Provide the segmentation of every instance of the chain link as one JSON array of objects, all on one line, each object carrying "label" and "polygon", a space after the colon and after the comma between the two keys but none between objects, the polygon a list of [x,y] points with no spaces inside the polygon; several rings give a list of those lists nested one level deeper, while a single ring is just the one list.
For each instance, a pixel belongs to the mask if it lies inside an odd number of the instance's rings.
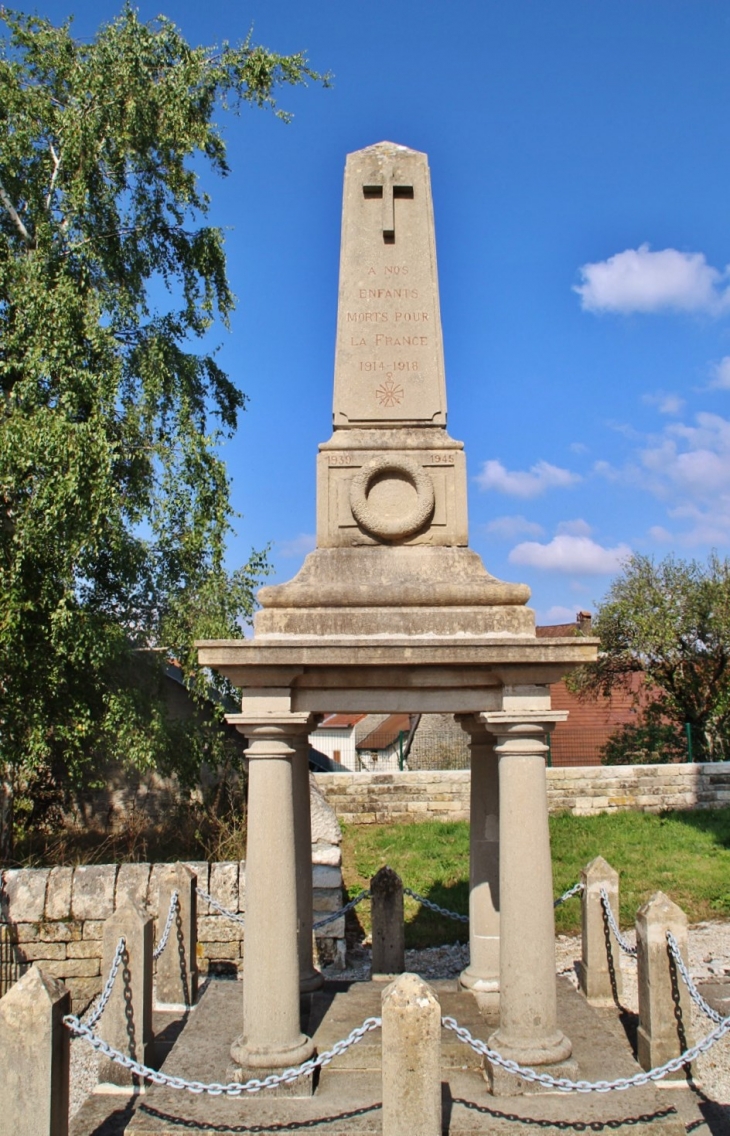
[{"label": "chain link", "polygon": [[236,913],[231,912],[200,887],[196,885],[196,892],[199,897],[210,904],[217,912],[234,921],[245,924],[245,917]]},{"label": "chain link", "polygon": [[314,923],[313,930],[316,930],[334,921],[355,908],[359,903],[365,899],[371,898],[371,890],[363,890],[360,894],[337,911]]},{"label": "chain link", "polygon": [[601,901],[610,927],[621,949],[627,954],[633,957],[637,957],[637,947],[629,944],[622,934],[610,905],[610,901],[606,890],[603,886],[600,890]]},{"label": "chain link", "polygon": [[477,1053],[509,1072],[531,1082],[535,1082],[563,1092],[577,1092],[581,1093],[621,1091],[659,1080],[669,1073],[677,1071],[710,1049],[712,1045],[730,1031],[730,1016],[721,1021],[713,1032],[708,1035],[699,1043],[657,1068],[639,1073],[630,1078],[619,1078],[613,1081],[573,1081],[566,1078],[555,1078],[546,1073],[541,1073],[505,1058],[481,1041],[474,1038],[465,1027],[460,1027],[454,1018],[442,1017],[442,1025],[446,1028],[452,1030],[463,1043],[468,1045]]},{"label": "chain link", "polygon": [[405,887],[403,890],[404,894],[409,896],[427,908],[442,916],[464,923],[469,923],[469,916],[458,913],[442,907],[409,888]]},{"label": "chain link", "polygon": [[178,905],[179,895],[178,891],[174,890],[171,895],[170,904],[165,927],[162,937],[153,952],[153,960],[157,960],[163,952],[167,944],[175,913]]},{"label": "chain link", "polygon": [[559,907],[569,899],[583,892],[584,888],[584,884],[580,881],[579,881],[566,891],[559,897],[555,899],[553,905],[554,909]]},{"label": "chain link", "polygon": [[109,974],[96,1006],[89,1018],[86,1024],[87,1028],[92,1029],[100,1019],[105,1009],[112,991],[122,960],[125,951],[126,941],[123,935],[119,940],[112,963]]},{"label": "chain link", "polygon": [[117,1050],[95,1034],[91,1028],[73,1015],[66,1015],[62,1021],[74,1034],[85,1038],[94,1049],[141,1078],[172,1088],[186,1090],[194,1094],[206,1093],[212,1096],[226,1095],[235,1098],[245,1093],[254,1093],[284,1084],[290,1084],[300,1077],[308,1075],[319,1067],[323,1067],[352,1046],[360,1042],[367,1033],[381,1026],[382,1020],[378,1017],[368,1018],[345,1038],[335,1043],[331,1049],[295,1067],[286,1069],[279,1075],[273,1074],[261,1080],[255,1078],[243,1083],[207,1083],[186,1080],[143,1065]]},{"label": "chain link", "polygon": [[692,998],[701,1010],[713,1021],[718,1024],[723,1021],[722,1015],[710,1006],[698,990],[689,973],[681,953],[676,939],[672,932],[668,930],[666,936],[671,955],[685,983]]}]

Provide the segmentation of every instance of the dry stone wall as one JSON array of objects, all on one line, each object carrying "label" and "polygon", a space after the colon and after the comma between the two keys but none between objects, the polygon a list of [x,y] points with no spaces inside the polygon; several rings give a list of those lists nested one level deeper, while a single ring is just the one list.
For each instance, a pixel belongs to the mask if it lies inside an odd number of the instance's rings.
[{"label": "dry stone wall", "polygon": [[[710,808],[730,804],[730,763],[597,767],[562,767],[547,769],[549,807],[551,812],[568,811],[578,816],[631,809],[657,812],[665,809]],[[312,776],[342,823],[363,824],[427,820],[463,820],[469,818],[470,770],[379,773],[324,773]]]},{"label": "dry stone wall", "polygon": [[[46,973],[63,980],[72,993],[75,1011],[83,1009],[102,987],[101,963],[104,922],[123,904],[133,899],[153,916],[155,940],[161,935],[168,912],[157,911],[161,881],[173,866],[168,864],[130,863],[30,869],[10,869],[0,872],[0,997],[36,961]],[[337,818],[310,776],[314,923],[342,907],[341,834]],[[209,902],[198,897],[197,910],[198,965],[200,972],[235,973],[241,969],[244,952],[244,925],[219,913]],[[244,861],[214,862],[187,862],[197,877],[197,886],[228,911],[241,915],[245,912],[246,877]],[[316,932],[317,962],[345,966],[345,922],[342,916]]]}]

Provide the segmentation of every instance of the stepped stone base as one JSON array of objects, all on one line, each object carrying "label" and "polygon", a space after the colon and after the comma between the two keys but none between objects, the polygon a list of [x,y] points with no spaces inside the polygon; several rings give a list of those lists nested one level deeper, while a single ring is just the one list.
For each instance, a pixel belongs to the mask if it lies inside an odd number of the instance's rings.
[{"label": "stepped stone base", "polygon": [[[300,1126],[334,1136],[382,1133],[381,1038],[377,1029],[323,1070],[314,1097],[303,1099],[265,1097],[264,1093],[237,1098],[198,1096],[153,1085],[143,1097],[122,1106],[118,1097],[109,1102],[108,1125],[101,1116],[102,1097],[85,1106],[73,1121],[72,1136],[164,1136],[184,1131],[214,1131],[224,1136],[248,1130],[266,1134]],[[525,1135],[554,1136],[573,1128],[589,1131],[631,1132],[635,1136],[685,1136],[685,1125],[701,1117],[694,1098],[687,1088],[673,1088],[669,1094],[651,1085],[621,1093],[582,1095],[543,1092],[514,1096],[490,1096],[478,1054],[458,1041],[452,1031],[442,1031],[442,1089],[444,1133],[513,1136],[517,1126]],[[231,1041],[240,1027],[241,985],[213,979],[165,1063],[164,1070],[191,1079],[213,1081],[225,1078]],[[615,1011],[592,1009],[565,979],[558,980],[558,1025],[572,1038],[579,1077],[591,1080],[631,1075],[639,1070]],[[303,1028],[311,1032],[321,1053],[369,1016],[379,1016],[382,985],[370,983],[328,983],[323,990],[302,999]],[[432,982],[444,1015],[453,1016],[475,1036],[486,1040],[496,1025],[495,1019],[481,1016],[473,995],[458,991],[456,980]]]}]

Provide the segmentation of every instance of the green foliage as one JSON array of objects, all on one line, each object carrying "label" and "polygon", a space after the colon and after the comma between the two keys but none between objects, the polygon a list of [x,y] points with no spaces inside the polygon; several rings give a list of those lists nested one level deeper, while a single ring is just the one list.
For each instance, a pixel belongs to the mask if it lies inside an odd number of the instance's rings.
[{"label": "green foliage", "polygon": [[706,564],[669,557],[657,563],[650,557],[634,555],[613,583],[594,620],[593,630],[602,640],[598,661],[573,673],[572,688],[587,694],[610,694],[614,688],[630,683],[634,675],[641,674],[650,699],[637,728],[629,728],[616,745],[637,743],[655,754],[663,733],[667,747],[664,760],[673,760],[681,729],[690,724],[696,760],[711,760],[721,757],[730,722],[730,562],[712,555]]},{"label": "green foliage", "polygon": [[227,478],[216,444],[234,430],[245,400],[200,341],[217,319],[225,325],[235,302],[227,281],[222,232],[206,223],[209,201],[197,173],[206,164],[220,176],[228,172],[225,143],[213,115],[248,104],[275,110],[278,87],[324,80],[308,68],[303,55],[280,56],[248,41],[236,47],[192,48],[168,19],[142,24],[129,6],[88,44],[73,40],[70,21],[59,28],[38,17],[0,10],[0,576],[0,779],[12,790],[50,767],[56,777],[83,780],[103,756],[188,770],[215,742],[215,730],[207,729],[184,758],[160,702],[161,662],[174,656],[198,697],[208,680],[197,671],[192,643],[196,636],[237,637],[253,609],[252,589],[267,567],[261,553],[230,578],[223,568],[224,543],[231,519]]},{"label": "green foliage", "polygon": [[[651,814],[631,811],[587,817],[562,814],[550,817],[554,895],[559,896],[578,880],[582,868],[600,854],[620,873],[620,923],[632,927],[637,909],[657,889],[663,890],[687,912],[690,922],[730,917],[730,808]],[[406,825],[346,825],[343,840],[343,874],[349,898],[356,896],[383,863],[397,871],[406,886],[451,910],[468,914],[469,848],[468,822],[426,822]],[[437,915],[405,899],[406,947],[421,947],[466,940],[467,927]],[[580,899],[572,899],[556,909],[556,930],[561,933],[579,934],[581,923]],[[354,909],[365,934],[371,932],[369,904],[365,902]]]},{"label": "green foliage", "polygon": [[615,732],[604,745],[601,752],[602,763],[607,765],[652,764],[687,761],[687,741],[678,725],[657,720],[650,707],[646,713],[642,722],[626,724]]}]

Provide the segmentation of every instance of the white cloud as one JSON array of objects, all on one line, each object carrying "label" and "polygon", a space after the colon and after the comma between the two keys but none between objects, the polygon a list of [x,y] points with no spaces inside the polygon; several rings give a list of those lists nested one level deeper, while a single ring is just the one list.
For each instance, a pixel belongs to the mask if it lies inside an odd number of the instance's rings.
[{"label": "white cloud", "polygon": [[546,625],[571,622],[575,622],[577,613],[575,606],[569,607],[558,605],[554,605],[545,611],[536,613],[536,622],[540,625]]},{"label": "white cloud", "polygon": [[665,415],[676,416],[681,414],[686,404],[684,399],[677,395],[660,391],[652,394],[648,394],[643,397],[643,401],[650,405],[655,405],[660,413]]},{"label": "white cloud", "polygon": [[279,554],[283,558],[293,558],[305,555],[315,549],[316,545],[316,536],[313,534],[300,533],[297,537],[287,541],[282,541],[276,542]]},{"label": "white cloud", "polygon": [[579,442],[574,442],[570,444],[569,449],[574,453],[580,455],[585,454],[589,452],[589,447],[585,443]]},{"label": "white cloud", "polygon": [[563,521],[558,524],[557,529],[558,533],[579,536],[589,536],[592,531],[592,527],[584,520],[579,518],[573,520]]},{"label": "white cloud", "polygon": [[707,263],[703,253],[687,253],[671,248],[653,252],[646,243],[636,249],[628,249],[601,262],[583,264],[580,268],[581,283],[573,288],[581,296],[581,306],[586,310],[597,312],[656,312],[661,310],[702,311],[716,314],[728,306],[730,293],[726,284],[727,270],[721,272]]},{"label": "white cloud", "polygon": [[730,356],[725,356],[717,363],[712,365],[711,372],[712,377],[709,386],[716,389],[725,389],[730,390]]},{"label": "white cloud", "polygon": [[665,527],[658,525],[654,525],[647,531],[651,539],[659,543],[669,543],[672,539],[672,535]]},{"label": "white cloud", "polygon": [[605,548],[586,536],[559,534],[546,544],[535,542],[524,542],[516,546],[510,553],[508,558],[510,563],[544,570],[576,574],[603,574],[616,572],[630,555],[632,550],[625,544],[620,544],[612,548]]},{"label": "white cloud", "polygon": [[528,499],[542,495],[547,489],[568,487],[581,480],[581,476],[541,460],[533,465],[529,471],[508,471],[499,460],[490,460],[483,463],[481,472],[475,478],[480,488],[486,491],[493,490],[509,495]]},{"label": "white cloud", "polygon": [[510,540],[520,535],[541,536],[545,531],[539,523],[529,521],[523,515],[508,515],[494,519],[485,526],[486,531],[500,538]]}]

